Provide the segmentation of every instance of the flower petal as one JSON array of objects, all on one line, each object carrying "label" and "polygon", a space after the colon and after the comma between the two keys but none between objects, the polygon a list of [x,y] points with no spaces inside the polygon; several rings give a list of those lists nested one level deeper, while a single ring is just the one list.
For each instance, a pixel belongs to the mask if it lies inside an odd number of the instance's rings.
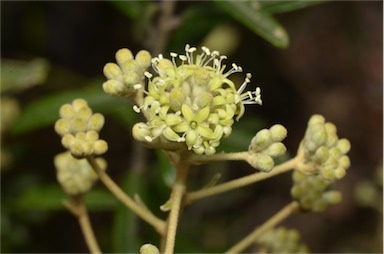
[{"label": "flower petal", "polygon": [[176,132],[186,132],[190,127],[189,123],[185,121],[182,122],[174,126],[172,126],[172,129]]},{"label": "flower petal", "polygon": [[186,134],[186,143],[188,147],[188,148],[190,151],[196,142],[198,136],[195,130],[189,129]]},{"label": "flower petal", "polygon": [[198,123],[200,123],[207,119],[208,116],[210,112],[210,106],[208,106],[204,108],[197,114],[195,121]]},{"label": "flower petal", "polygon": [[162,133],[168,140],[173,141],[178,141],[180,138],[180,136],[169,127],[166,127],[163,131],[163,133]]},{"label": "flower petal", "polygon": [[215,137],[213,131],[209,128],[203,125],[198,125],[196,129],[197,133],[206,138],[211,139],[215,139]]},{"label": "flower petal", "polygon": [[195,115],[190,107],[186,104],[182,104],[181,109],[183,115],[185,119],[189,122],[193,121],[195,117]]}]

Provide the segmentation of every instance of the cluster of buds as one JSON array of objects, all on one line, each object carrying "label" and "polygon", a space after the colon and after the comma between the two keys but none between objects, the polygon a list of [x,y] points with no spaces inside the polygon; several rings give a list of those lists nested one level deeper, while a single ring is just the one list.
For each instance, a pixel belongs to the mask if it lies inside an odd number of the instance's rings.
[{"label": "cluster of buds", "polygon": [[257,242],[261,247],[265,253],[307,253],[309,252],[306,245],[301,242],[300,235],[298,231],[294,229],[287,229],[283,227],[278,227],[280,228],[273,229],[267,232],[259,238],[258,238]]},{"label": "cluster of buds", "polygon": [[151,63],[151,56],[149,52],[144,50],[139,51],[134,58],[132,52],[128,49],[125,48],[118,50],[115,56],[117,63],[108,63],[105,65],[103,70],[104,74],[108,80],[103,83],[103,90],[107,93],[112,95],[127,96],[131,96],[137,92],[138,90],[143,88],[142,84],[145,77],[144,73]]},{"label": "cluster of buds", "polygon": [[81,158],[93,155],[99,155],[105,153],[108,148],[107,142],[99,138],[99,132],[104,124],[104,116],[98,113],[93,114],[91,109],[85,100],[81,99],[76,99],[70,104],[65,104],[60,108],[59,113],[61,118],[55,122],[55,131],[62,137],[61,141],[63,146],[69,150],[74,157]]},{"label": "cluster of buds", "polygon": [[302,209],[316,212],[320,212],[325,210],[329,205],[333,205],[337,204],[341,201],[342,197],[340,192],[336,191],[329,190],[332,183],[327,180],[323,179],[322,175],[306,175],[299,171],[295,170],[293,174],[293,179],[294,183],[291,189],[291,194],[293,198],[298,201]]},{"label": "cluster of buds", "polygon": [[[55,156],[54,160],[54,164],[56,168],[57,172],[57,179],[60,184],[66,193],[70,195],[78,195],[83,194],[90,190],[94,183],[98,179],[97,175],[86,159],[77,159],[72,156],[70,152],[66,151],[68,152],[61,153]],[[105,170],[107,165],[105,160],[101,158],[96,158],[96,161],[102,170]]]},{"label": "cluster of buds", "polygon": [[275,124],[269,129],[262,129],[252,138],[251,143],[249,147],[249,153],[253,155],[248,159],[248,163],[250,163],[253,167],[258,169],[264,172],[269,172],[274,166],[274,160],[272,159],[283,155],[286,151],[286,146],[281,142],[287,135],[287,131],[285,127],[279,124]]},{"label": "cluster of buds", "polygon": [[324,117],[320,115],[315,115],[310,118],[304,138],[301,143],[299,149],[299,156],[303,156],[304,159],[302,167],[298,169],[307,174],[320,174],[325,179],[329,181],[334,181],[342,178],[345,176],[346,172],[350,165],[349,157],[346,155],[350,149],[350,142],[346,139],[339,139],[337,135],[337,130],[335,125],[325,121]]},{"label": "cluster of buds", "polygon": [[[234,118],[239,119],[244,113],[244,104],[262,104],[260,88],[256,88],[254,92],[244,91],[252,76],[248,73],[244,82],[238,89],[229,78],[232,73],[242,72],[242,68],[234,64],[229,71],[224,72],[226,66],[221,63],[227,56],[222,56],[216,51],[211,52],[208,48],[202,46],[202,53],[194,55],[197,48],[186,45],[185,49],[186,55],[171,54],[171,60],[165,58],[161,55],[152,59],[152,66],[158,76],[154,76],[148,72],[144,73],[149,81],[143,105],[133,106],[136,112],[145,111],[148,122],[139,124],[133,128],[134,137],[140,141],[147,143],[155,142],[184,144],[183,149],[191,150],[196,153],[210,155],[215,153],[217,147],[220,143],[221,138],[231,135]],[[179,66],[176,62],[180,62]]]}]

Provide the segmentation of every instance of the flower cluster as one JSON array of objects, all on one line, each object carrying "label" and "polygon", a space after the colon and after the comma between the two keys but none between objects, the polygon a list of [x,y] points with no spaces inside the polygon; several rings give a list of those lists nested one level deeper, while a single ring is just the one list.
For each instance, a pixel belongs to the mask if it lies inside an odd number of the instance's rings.
[{"label": "flower cluster", "polygon": [[[186,143],[186,148],[198,154],[212,154],[216,152],[216,148],[220,143],[221,138],[231,135],[234,118],[239,119],[244,113],[244,104],[262,104],[260,87],[252,92],[244,90],[250,81],[251,74],[247,74],[244,82],[238,90],[229,77],[233,73],[242,72],[242,68],[234,64],[230,70],[225,72],[226,65],[221,64],[227,56],[220,56],[219,52],[210,50],[202,46],[202,53],[195,56],[196,47],[185,46],[186,55],[171,54],[172,61],[160,55],[152,60],[152,67],[157,74],[154,78],[149,72],[144,72],[149,81],[143,105],[134,106],[136,112],[144,111],[147,116],[147,123],[140,123],[139,129],[145,134],[134,135],[138,140],[150,143],[157,139],[175,143]],[[177,61],[181,62],[178,66]]]},{"label": "flower cluster", "polygon": [[[97,175],[86,159],[76,159],[68,152],[57,154],[54,159],[54,164],[56,168],[57,172],[57,178],[60,184],[66,193],[70,195],[74,195],[83,194],[90,190],[95,181],[98,179]],[[97,158],[96,161],[102,170],[105,170],[107,165],[105,160],[101,158]]]},{"label": "flower cluster", "polygon": [[273,229],[267,232],[258,239],[257,242],[263,249],[265,253],[307,253],[309,252],[305,244],[301,243],[300,239],[300,235],[298,231],[294,229],[287,229],[283,227],[278,227],[280,228]]},{"label": "flower cluster", "polygon": [[99,132],[104,124],[104,116],[98,113],[93,114],[91,109],[85,100],[81,99],[76,99],[70,104],[65,104],[60,108],[59,113],[61,118],[55,122],[55,131],[62,137],[61,141],[63,146],[69,150],[74,157],[81,158],[91,155],[99,155],[104,153],[107,151],[108,147],[107,143],[103,140],[99,139]]},{"label": "flower cluster", "polygon": [[285,127],[279,124],[275,124],[269,129],[263,129],[258,132],[253,138],[249,147],[249,151],[253,156],[249,157],[248,161],[253,167],[265,172],[269,172],[274,166],[274,162],[273,158],[283,155],[286,151],[285,145],[281,142],[287,135],[287,131]]},{"label": "flower cluster", "polygon": [[295,170],[293,174],[293,179],[294,183],[291,189],[291,194],[294,199],[298,201],[301,207],[305,210],[309,210],[317,212],[323,211],[330,205],[338,204],[341,200],[342,197],[340,192],[336,191],[328,190],[332,184],[330,181],[326,180],[320,175],[307,175]]},{"label": "flower cluster", "polygon": [[349,157],[346,155],[350,149],[350,142],[346,139],[339,139],[336,132],[336,126],[333,124],[325,121],[324,117],[320,115],[315,115],[310,118],[304,138],[301,143],[299,149],[299,155],[303,156],[304,160],[304,164],[298,169],[305,173],[310,174],[320,174],[325,180],[333,181],[343,178],[350,165]]},{"label": "flower cluster", "polygon": [[113,63],[108,63],[105,65],[103,70],[104,74],[108,80],[103,83],[103,90],[107,93],[113,95],[126,96],[130,96],[136,93],[139,89],[144,88],[142,84],[145,77],[144,74],[145,70],[150,66],[151,62],[151,56],[149,52],[144,50],[139,51],[134,58],[132,52],[128,49],[125,48],[118,50],[115,56],[116,58],[117,64]]}]

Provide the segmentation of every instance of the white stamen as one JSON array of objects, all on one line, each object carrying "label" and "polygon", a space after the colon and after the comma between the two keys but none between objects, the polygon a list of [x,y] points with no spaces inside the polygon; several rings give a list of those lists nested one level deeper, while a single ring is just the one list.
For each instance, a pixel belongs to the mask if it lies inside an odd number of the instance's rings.
[{"label": "white stamen", "polygon": [[138,90],[142,88],[142,85],[140,84],[136,84],[132,87],[136,90]]},{"label": "white stamen", "polygon": [[144,74],[148,79],[151,79],[153,75],[147,71],[145,71]]}]

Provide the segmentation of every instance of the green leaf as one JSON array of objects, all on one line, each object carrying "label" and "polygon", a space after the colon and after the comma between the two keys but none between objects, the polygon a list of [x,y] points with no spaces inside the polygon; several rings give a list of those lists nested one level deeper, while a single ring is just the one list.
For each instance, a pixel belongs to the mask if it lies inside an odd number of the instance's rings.
[{"label": "green leaf", "polygon": [[[69,199],[68,195],[64,193],[59,184],[53,184],[49,185],[39,185],[29,189],[20,195],[15,202],[16,207],[21,210],[36,210],[40,211],[55,210],[62,210],[66,209],[63,204],[63,200]],[[113,210],[117,205],[118,201],[107,191],[103,189],[92,189],[85,197],[85,202],[89,210]]]},{"label": "green leaf", "polygon": [[44,83],[46,79],[48,74],[49,66],[47,61],[43,59],[38,58],[30,61],[21,61],[5,59],[1,59],[1,80],[0,84],[1,92],[8,91],[17,91],[21,90],[26,89],[32,86]]},{"label": "green leaf", "polygon": [[60,106],[66,103],[71,103],[74,98],[81,98],[86,99],[94,112],[104,113],[108,113],[116,111],[116,108],[120,107],[129,108],[131,107],[128,101],[118,97],[112,97],[104,93],[101,87],[101,81],[97,81],[84,88],[78,89],[52,94],[35,101],[28,105],[23,109],[21,114],[12,127],[10,131],[14,134],[19,134],[23,133],[51,125],[57,120],[59,116],[58,113]]},{"label": "green leaf", "polygon": [[287,34],[284,28],[273,18],[269,12],[264,11],[261,5],[256,1],[231,1],[227,0],[223,1],[216,0],[215,2],[225,10],[236,19],[250,29],[271,43],[275,46],[279,48],[286,48],[289,43],[289,39]]},{"label": "green leaf", "polygon": [[281,0],[261,0],[259,1],[262,7],[263,11],[270,13],[279,13],[292,11],[308,7],[322,3],[323,3],[329,0],[295,0],[291,1]]}]

